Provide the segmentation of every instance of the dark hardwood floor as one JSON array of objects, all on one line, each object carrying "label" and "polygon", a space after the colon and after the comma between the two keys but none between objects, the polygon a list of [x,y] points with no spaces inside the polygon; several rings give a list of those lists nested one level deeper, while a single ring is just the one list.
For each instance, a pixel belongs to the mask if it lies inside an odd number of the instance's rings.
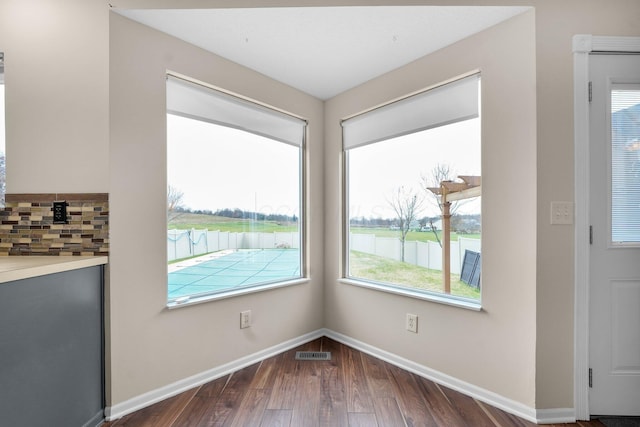
[{"label": "dark hardwood floor", "polygon": [[[105,423],[105,427],[151,426],[155,427],[212,426],[363,426],[512,427],[533,426],[534,424],[351,348],[328,338],[323,337],[153,405],[114,421]],[[295,361],[295,352],[302,350],[332,352],[332,361]],[[599,421],[554,425],[590,427],[603,426]]]}]

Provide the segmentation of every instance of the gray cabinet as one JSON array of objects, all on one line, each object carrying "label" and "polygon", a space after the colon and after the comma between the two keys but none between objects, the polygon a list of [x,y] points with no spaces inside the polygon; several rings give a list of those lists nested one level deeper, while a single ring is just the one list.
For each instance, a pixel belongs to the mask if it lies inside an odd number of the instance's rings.
[{"label": "gray cabinet", "polygon": [[45,426],[94,426],[102,423],[104,404],[104,380],[103,287],[102,266],[94,266],[15,281],[0,283],[0,426],[30,427]]}]

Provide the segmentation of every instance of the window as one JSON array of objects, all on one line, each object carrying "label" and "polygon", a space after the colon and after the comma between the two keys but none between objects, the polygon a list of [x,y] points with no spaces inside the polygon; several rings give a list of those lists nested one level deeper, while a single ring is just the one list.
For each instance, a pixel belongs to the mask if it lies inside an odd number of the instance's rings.
[{"label": "window", "polygon": [[481,166],[480,75],[474,74],[369,111],[343,121],[343,144],[345,163],[346,224],[345,241],[345,278],[363,285],[381,286],[389,290],[408,291],[429,297],[436,296],[476,302],[480,299],[481,277]]},{"label": "window", "polygon": [[637,246],[640,242],[640,220],[637,215],[637,211],[640,201],[640,86],[636,84],[614,84],[611,93],[611,193],[611,239],[614,246]]},{"label": "window", "polygon": [[0,51],[0,207],[4,207],[5,203],[6,183],[6,159],[5,150],[6,144],[5,140],[6,136],[5,127],[5,97],[4,74],[4,53]]},{"label": "window", "polygon": [[253,288],[292,283],[303,277],[302,209],[303,155],[306,124],[303,120],[250,101],[180,78],[169,76],[167,82],[167,133],[168,301],[177,303],[240,292]]}]

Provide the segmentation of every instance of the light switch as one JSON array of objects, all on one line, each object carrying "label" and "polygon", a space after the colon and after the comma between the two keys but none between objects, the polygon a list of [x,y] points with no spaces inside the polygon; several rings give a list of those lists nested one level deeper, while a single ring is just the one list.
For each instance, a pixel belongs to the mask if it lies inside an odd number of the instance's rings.
[{"label": "light switch", "polygon": [[574,206],[573,202],[553,201],[555,202],[551,202],[551,225],[568,225],[573,224],[574,219]]}]

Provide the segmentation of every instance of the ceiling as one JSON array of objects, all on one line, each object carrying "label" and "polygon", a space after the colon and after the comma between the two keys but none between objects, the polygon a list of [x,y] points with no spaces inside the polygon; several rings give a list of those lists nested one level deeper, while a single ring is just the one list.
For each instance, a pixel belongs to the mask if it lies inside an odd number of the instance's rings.
[{"label": "ceiling", "polygon": [[144,9],[134,10],[112,9],[117,13],[180,39],[266,75],[320,99],[325,100],[383,74],[530,9],[529,7],[481,6],[376,6],[372,7],[304,7],[217,9]]}]

